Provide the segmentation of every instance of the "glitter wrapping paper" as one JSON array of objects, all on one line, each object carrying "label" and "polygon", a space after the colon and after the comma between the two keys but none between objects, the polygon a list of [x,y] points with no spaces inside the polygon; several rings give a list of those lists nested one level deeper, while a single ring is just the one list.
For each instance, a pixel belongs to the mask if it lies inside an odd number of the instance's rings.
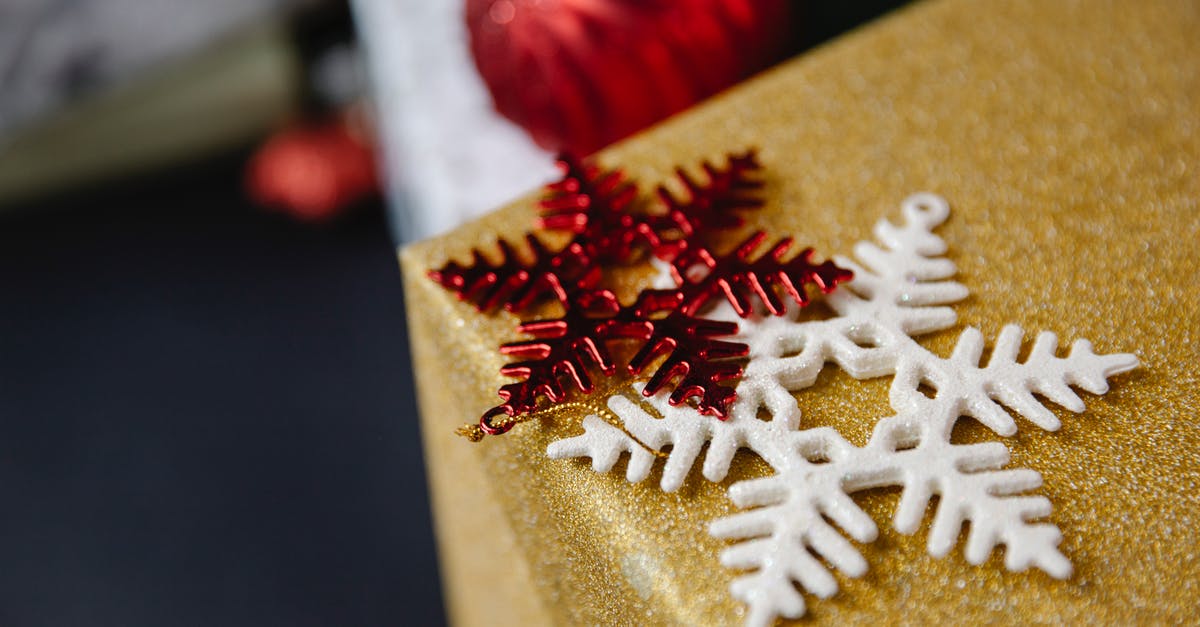
[{"label": "glitter wrapping paper", "polygon": [[[1107,396],[1083,395],[1089,409],[1080,416],[1054,408],[1064,427],[1051,434],[1023,424],[1017,436],[1001,439],[973,423],[956,428],[956,442],[1001,440],[1013,451],[1010,466],[1038,470],[1064,540],[1060,548],[1076,568],[1072,578],[1059,582],[1038,571],[1008,573],[997,550],[983,566],[967,565],[960,546],[943,560],[926,554],[929,519],[910,537],[889,528],[897,491],[871,491],[856,497],[881,528],[877,542],[859,546],[871,569],[859,580],[837,575],[841,591],[829,600],[809,598],[809,620],[864,622],[1189,622],[1200,612],[1200,545],[1194,534],[1200,513],[1200,381],[1200,257],[1200,4],[1193,2],[1012,1],[976,2],[946,0],[918,4],[766,73],[675,118],[598,154],[602,165],[624,168],[647,194],[679,164],[691,166],[749,146],[758,146],[765,171],[767,208],[751,215],[748,224],[817,248],[822,255],[847,254],[881,215],[897,219],[901,200],[915,191],[930,190],[950,200],[952,217],[939,231],[972,297],[957,307],[959,326],[920,341],[940,354],[948,355],[962,326],[976,326],[992,339],[1006,322],[1058,333],[1065,345],[1078,338],[1092,339],[1098,352],[1134,352],[1143,365],[1113,379]],[[456,436],[453,429],[495,404],[504,361],[496,346],[515,337],[516,319],[508,314],[482,315],[424,276],[449,259],[467,260],[471,247],[491,248],[500,233],[512,239],[534,222],[536,193],[445,237],[405,248],[403,261],[424,436],[450,616],[457,624],[726,624],[739,622],[742,608],[727,592],[734,574],[716,560],[725,543],[707,535],[707,522],[734,511],[725,484],[767,472],[753,457],[739,457],[724,485],[710,484],[695,472],[675,494],[658,490],[659,469],[643,484],[626,483],[623,462],[610,474],[595,474],[586,461],[554,461],[544,455],[549,441],[578,433],[586,406],[566,408],[474,445]],[[855,445],[865,444],[877,419],[888,414],[888,378],[858,382],[832,367],[800,395],[804,427],[833,426]],[[619,286],[627,300],[650,276],[631,272]],[[586,402],[603,404],[603,388]]]}]

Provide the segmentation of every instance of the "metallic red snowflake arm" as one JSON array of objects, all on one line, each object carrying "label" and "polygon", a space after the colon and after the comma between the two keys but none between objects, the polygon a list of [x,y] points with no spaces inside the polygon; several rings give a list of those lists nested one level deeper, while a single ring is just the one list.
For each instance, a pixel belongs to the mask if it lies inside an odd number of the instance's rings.
[{"label": "metallic red snowflake arm", "polygon": [[480,425],[487,429],[487,419],[501,411],[509,416],[529,413],[535,409],[539,397],[544,396],[554,402],[560,402],[566,397],[569,386],[589,394],[593,388],[588,367],[597,367],[606,377],[615,374],[616,366],[605,345],[607,324],[620,307],[614,294],[606,290],[593,290],[572,295],[565,303],[565,314],[559,318],[522,322],[517,330],[534,338],[505,344],[500,349],[503,354],[525,359],[501,367],[501,373],[522,380],[503,385],[498,392],[504,402],[486,414]]},{"label": "metallic red snowflake arm", "polygon": [[756,194],[764,184],[754,176],[761,170],[755,151],[750,150],[740,155],[729,155],[725,168],[719,168],[706,161],[702,166],[709,181],[700,184],[679,167],[675,173],[685,188],[686,196],[680,198],[670,193],[665,186],[658,186],[657,191],[658,196],[667,209],[667,215],[682,232],[685,239],[690,238],[697,234],[736,228],[744,224],[744,218],[737,212],[762,207],[762,199]]},{"label": "metallic red snowflake arm", "polygon": [[715,321],[691,317],[675,311],[663,318],[649,321],[653,330],[629,365],[630,373],[638,375],[661,356],[667,356],[651,376],[641,393],[649,398],[678,378],[668,402],[677,406],[692,397],[698,397],[697,408],[700,412],[724,419],[735,396],[733,388],[718,385],[720,382],[738,377],[743,373],[739,363],[721,360],[748,355],[749,348],[745,344],[711,339],[715,337],[734,335],[737,331],[736,323]]},{"label": "metallic red snowflake arm", "polygon": [[644,290],[633,305],[620,307],[614,295],[604,289],[573,295],[564,317],[521,323],[519,330],[535,338],[503,345],[502,352],[527,359],[504,366],[501,373],[522,379],[501,387],[499,393],[504,403],[485,414],[479,426],[489,433],[499,433],[489,419],[500,414],[514,416],[534,411],[541,396],[557,403],[565,399],[571,387],[588,394],[594,388],[587,368],[595,366],[607,377],[616,374],[616,367],[604,343],[613,340],[638,340],[642,345],[627,367],[633,375],[640,374],[656,361],[665,358],[651,376],[642,393],[652,395],[677,379],[670,402],[677,405],[698,396],[697,408],[703,413],[724,418],[734,397],[734,389],[718,385],[722,381],[738,377],[742,370],[736,362],[721,361],[748,354],[747,345],[712,338],[736,334],[736,323],[702,319],[674,312],[681,301],[678,290]]},{"label": "metallic red snowflake arm", "polygon": [[524,261],[507,241],[499,239],[500,263],[492,263],[478,250],[472,250],[472,263],[464,267],[453,260],[441,268],[428,273],[431,278],[457,294],[460,299],[471,302],[481,311],[491,311],[501,306],[510,311],[523,311],[531,304],[545,297],[553,297],[563,303],[568,297],[568,293],[594,287],[601,279],[601,270],[581,244],[573,242],[557,253],[551,253],[533,234],[527,234],[526,238],[533,261]]},{"label": "metallic red snowflake arm", "polygon": [[719,382],[740,377],[743,369],[737,363],[704,360],[676,349],[654,374],[643,389],[642,394],[648,398],[677,376],[680,377],[667,401],[672,405],[680,405],[692,397],[698,397],[695,407],[702,414],[712,415],[722,420],[727,419],[730,406],[737,397],[734,387],[718,385]]},{"label": "metallic red snowflake arm", "polygon": [[681,404],[691,397],[699,397],[696,408],[702,413],[724,418],[735,395],[732,388],[718,385],[722,381],[738,377],[742,371],[737,362],[721,361],[747,355],[749,348],[744,344],[712,339],[735,334],[738,328],[736,323],[703,319],[684,314],[679,311],[682,295],[679,290],[644,290],[632,306],[622,308],[607,327],[607,337],[641,340],[641,348],[630,361],[628,368],[632,374],[639,375],[660,358],[666,357],[653,373],[643,390],[644,395],[651,396],[678,378],[669,401],[673,405]]},{"label": "metallic red snowflake arm", "polygon": [[539,229],[566,230],[576,234],[586,233],[594,223],[605,222],[607,216],[625,213],[637,194],[637,186],[627,181],[620,170],[604,170],[594,165],[586,165],[569,155],[560,155],[557,163],[563,174],[563,178],[546,186],[547,196],[541,200],[542,215],[538,220]]},{"label": "metallic red snowflake arm", "polygon": [[634,258],[639,250],[655,250],[660,244],[659,232],[671,226],[666,216],[654,216],[633,212],[632,204],[637,195],[637,187],[626,180],[620,170],[604,170],[594,165],[585,165],[568,156],[560,156],[559,165],[564,175],[560,181],[547,186],[547,196],[541,201],[542,215],[537,221],[540,228],[568,231],[577,235],[575,241],[581,244],[602,264],[627,263]]},{"label": "metallic red snowflake arm", "polygon": [[727,255],[716,257],[706,248],[700,247],[687,250],[676,259],[672,267],[673,275],[682,295],[679,312],[693,316],[718,294],[723,295],[740,317],[748,317],[753,310],[753,298],[757,298],[772,315],[781,315],[787,310],[772,285],[779,285],[801,308],[810,302],[805,290],[806,285],[814,285],[824,293],[830,292],[840,283],[851,280],[852,273],[828,261],[818,264],[812,262],[812,249],[806,249],[788,261],[783,260],[792,243],[792,238],[783,238],[757,259],[751,260],[753,253],[767,237],[762,231],[750,235]]}]

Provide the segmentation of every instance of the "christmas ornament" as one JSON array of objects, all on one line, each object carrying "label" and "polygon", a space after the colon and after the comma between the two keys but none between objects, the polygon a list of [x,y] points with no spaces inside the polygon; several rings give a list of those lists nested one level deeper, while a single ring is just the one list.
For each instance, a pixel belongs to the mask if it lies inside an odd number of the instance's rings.
[{"label": "christmas ornament", "polygon": [[[499,263],[490,262],[478,249],[466,267],[453,261],[428,275],[484,312],[501,306],[520,313],[545,296],[555,298],[564,312],[560,317],[522,322],[518,329],[534,338],[502,345],[501,352],[523,360],[503,366],[501,373],[521,379],[499,388],[503,403],[485,413],[477,425],[460,431],[471,440],[506,432],[522,417],[537,409],[541,396],[558,403],[567,397],[564,382],[586,394],[594,389],[587,370],[593,366],[609,377],[618,371],[606,345],[613,340],[634,340],[640,345],[626,369],[635,376],[657,363],[642,392],[649,397],[676,380],[668,402],[677,406],[694,397],[700,413],[724,418],[735,395],[733,389],[718,384],[741,374],[741,367],[728,359],[746,355],[746,345],[714,339],[737,332],[737,322],[705,320],[696,315],[712,301],[723,297],[741,317],[750,315],[757,300],[772,314],[781,315],[786,311],[776,289],[781,287],[800,308],[808,304],[807,285],[828,293],[852,274],[830,262],[816,263],[810,248],[788,258],[792,239],[780,239],[763,254],[755,254],[767,236],[760,232],[749,235],[728,254],[718,254],[708,241],[713,233],[741,225],[737,212],[760,205],[750,194],[760,185],[750,177],[759,167],[753,152],[729,157],[724,169],[704,164],[709,181],[702,184],[679,172],[687,196],[678,199],[661,187],[657,192],[666,210],[654,213],[633,211],[636,187],[617,173],[563,158],[564,179],[550,186],[539,223],[546,228],[566,230],[575,236],[566,246],[553,253],[531,233],[526,235],[531,259],[525,259],[501,239]],[[670,264],[673,286],[644,290],[626,306],[601,285],[603,267],[633,262],[649,253]]]},{"label": "christmas ornament", "polygon": [[253,155],[246,168],[246,189],[252,199],[263,206],[285,213],[305,222],[318,222],[338,216],[354,203],[379,192],[374,149],[353,112],[322,120],[305,120],[288,127],[271,136]]},{"label": "christmas ornament", "polygon": [[[1053,524],[1034,521],[1051,513],[1047,498],[1026,494],[1041,484],[1040,474],[1031,469],[1004,469],[1009,453],[1002,443],[953,444],[950,433],[962,415],[973,417],[1001,437],[1014,435],[1018,426],[1004,407],[1045,430],[1057,430],[1060,422],[1034,393],[1077,414],[1085,408],[1071,385],[1099,395],[1108,391],[1106,379],[1139,365],[1132,354],[1095,355],[1088,341],[1078,339],[1065,357],[1058,357],[1056,335],[1040,333],[1024,361],[1018,358],[1024,332],[1013,324],[1002,329],[986,365],[980,365],[984,338],[978,329],[966,328],[949,358],[932,353],[911,338],[953,326],[957,314],[948,306],[968,296],[965,286],[950,280],[957,269],[944,255],[947,245],[931,230],[949,216],[945,199],[921,193],[903,202],[904,225],[881,220],[874,229],[881,246],[862,241],[854,248],[860,264],[838,256],[837,263],[854,271],[853,281],[824,299],[837,315],[826,320],[805,320],[794,306],[782,317],[750,316],[735,338],[749,345],[749,360],[728,420],[699,417],[692,408],[673,406],[660,394],[639,403],[617,393],[607,400],[616,424],[590,414],[583,421],[584,434],[552,442],[547,453],[554,458],[590,457],[595,471],[608,472],[624,452],[630,456],[625,476],[632,482],[645,480],[656,460],[663,457],[662,490],[678,490],[708,443],[701,474],[712,482],[723,480],[738,449],[748,449],[772,467],[774,475],[735,483],[728,492],[735,505],[748,510],[712,522],[710,534],[737,542],[720,555],[723,566],[748,572],[734,580],[730,593],[748,606],[747,624],[769,625],[778,617],[799,618],[807,609],[799,589],[825,599],[838,590],[827,565],[850,577],[864,575],[868,565],[842,533],[859,542],[874,541],[878,529],[848,494],[873,487],[898,486],[904,490],[893,523],[901,533],[915,533],[934,494],[940,497],[929,540],[929,553],[943,557],[954,547],[964,522],[970,523],[965,552],[968,562],[981,564],[998,544],[1005,545],[1005,567],[1016,572],[1033,566],[1060,580],[1072,574],[1070,562],[1057,549],[1062,535]],[[812,387],[825,362],[834,362],[856,379],[893,375],[889,400],[895,415],[879,419],[869,443],[857,448],[829,427],[801,429],[802,390]],[[737,313],[726,307],[710,316],[717,320],[737,319]]]},{"label": "christmas ornament", "polygon": [[787,33],[789,2],[777,0],[468,0],[466,15],[474,60],[492,95],[498,111],[529,131],[537,143],[551,150],[567,150],[585,155],[709,96],[778,59]]}]

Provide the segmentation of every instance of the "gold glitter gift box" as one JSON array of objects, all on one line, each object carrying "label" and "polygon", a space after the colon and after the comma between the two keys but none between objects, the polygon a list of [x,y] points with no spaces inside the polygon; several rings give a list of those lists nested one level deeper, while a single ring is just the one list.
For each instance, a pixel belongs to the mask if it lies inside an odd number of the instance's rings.
[{"label": "gold glitter gift box", "polygon": [[[967,564],[960,547],[940,560],[926,553],[930,512],[918,533],[903,536],[887,525],[898,498],[894,490],[861,492],[855,499],[879,526],[880,538],[859,548],[871,569],[861,578],[836,577],[841,591],[828,600],[809,600],[808,618],[838,622],[1052,622],[1116,624],[1193,622],[1200,613],[1200,430],[1200,248],[1200,4],[1193,1],[1012,0],[981,2],[943,0],[918,4],[799,58],[597,155],[603,165],[622,168],[647,192],[681,166],[719,159],[727,152],[756,146],[765,169],[766,208],[749,216],[749,227],[794,237],[824,254],[848,253],[881,216],[897,218],[899,202],[914,191],[936,191],[952,204],[951,219],[939,229],[971,298],[956,306],[960,324],[920,342],[942,356],[950,353],[959,329],[973,325],[993,339],[1005,323],[1093,341],[1100,353],[1134,352],[1142,367],[1114,378],[1107,396],[1085,395],[1088,410],[1078,415],[1054,408],[1064,426],[1053,433],[1023,425],[1015,437],[999,438],[981,428],[956,431],[956,441],[1002,440],[1013,452],[1009,466],[1039,471],[1064,540],[1059,548],[1074,564],[1074,576],[1061,582],[1038,571],[1007,572],[999,549],[980,567]],[[739,456],[725,482],[713,485],[694,473],[677,493],[659,491],[656,478],[630,485],[621,472],[594,474],[586,462],[547,459],[547,443],[579,432],[583,410],[555,413],[474,445],[455,435],[455,428],[496,404],[502,342],[516,339],[513,315],[482,315],[424,276],[450,259],[466,261],[472,248],[491,249],[500,235],[515,241],[536,216],[536,193],[447,236],[411,246],[402,253],[424,436],[448,607],[456,624],[727,624],[739,622],[744,610],[727,592],[735,572],[721,568],[716,556],[727,544],[706,534],[709,521],[735,511],[724,491],[730,482],[765,474],[761,462]],[[888,415],[888,378],[858,381],[831,367],[804,395],[804,426],[831,426],[857,446],[865,444],[878,416]],[[621,285],[626,300],[649,278],[636,272]]]}]

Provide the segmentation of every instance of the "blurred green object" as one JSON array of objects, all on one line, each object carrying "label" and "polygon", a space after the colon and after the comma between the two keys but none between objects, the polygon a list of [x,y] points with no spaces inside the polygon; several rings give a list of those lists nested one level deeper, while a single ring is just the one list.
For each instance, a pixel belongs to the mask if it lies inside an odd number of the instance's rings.
[{"label": "blurred green object", "polygon": [[251,142],[299,108],[303,90],[303,65],[284,22],[280,20],[237,32],[194,55],[159,66],[133,81],[79,101],[39,124],[0,141],[0,208],[46,193],[198,157],[230,147]]}]

